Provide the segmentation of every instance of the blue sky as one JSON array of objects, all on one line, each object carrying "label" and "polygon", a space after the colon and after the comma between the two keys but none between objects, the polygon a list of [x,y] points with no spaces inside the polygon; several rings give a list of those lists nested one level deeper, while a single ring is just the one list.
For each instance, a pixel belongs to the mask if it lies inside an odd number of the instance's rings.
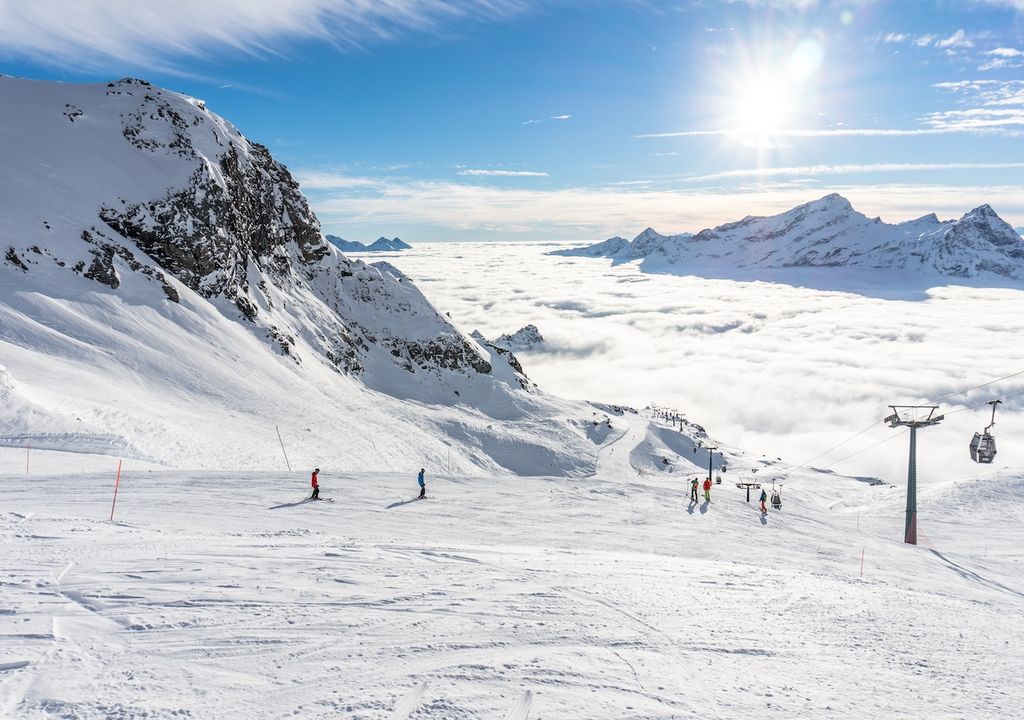
[{"label": "blue sky", "polygon": [[921,0],[917,2],[778,0],[719,2],[468,0],[331,1],[182,0],[161,4],[122,0],[37,0],[32,3],[0,2],[0,74],[78,82],[132,75],[204,99],[251,138],[269,146],[300,180],[327,231],[364,242],[383,234],[411,240],[508,239],[598,240],[612,234],[631,236],[650,224],[663,232],[693,231],[750,214],[773,213],[836,190],[862,211],[894,222],[932,212],[951,218],[987,201],[1014,226],[1024,223],[1024,0]]}]

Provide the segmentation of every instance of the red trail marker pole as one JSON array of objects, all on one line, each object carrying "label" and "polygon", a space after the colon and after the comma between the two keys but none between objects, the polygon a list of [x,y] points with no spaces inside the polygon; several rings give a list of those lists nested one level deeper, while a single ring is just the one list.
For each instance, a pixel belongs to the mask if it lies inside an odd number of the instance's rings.
[{"label": "red trail marker pole", "polygon": [[864,557],[864,549],[862,548],[861,560],[860,567],[860,575],[861,579],[863,577]]},{"label": "red trail marker pole", "polygon": [[119,460],[115,484],[115,488],[114,492],[112,505],[111,509],[110,520],[113,521],[114,514],[114,510],[116,503],[117,494],[118,490],[122,464],[123,460]]}]

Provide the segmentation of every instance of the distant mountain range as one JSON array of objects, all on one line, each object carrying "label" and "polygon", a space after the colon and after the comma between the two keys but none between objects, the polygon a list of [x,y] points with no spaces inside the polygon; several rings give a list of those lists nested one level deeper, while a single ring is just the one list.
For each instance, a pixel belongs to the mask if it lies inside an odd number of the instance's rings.
[{"label": "distant mountain range", "polygon": [[325,235],[325,239],[344,252],[372,252],[395,251],[410,249],[412,246],[397,237],[390,239],[382,236],[370,245],[357,241],[349,241],[334,235]]},{"label": "distant mountain range", "polygon": [[648,227],[630,242],[618,236],[589,246],[552,251],[551,255],[611,258],[619,263],[640,259],[641,267],[708,268],[856,267],[893,269],[958,277],[995,276],[1024,281],[1024,238],[985,204],[954,220],[940,220],[933,214],[898,224],[888,224],[877,218],[869,218],[854,209],[847,199],[837,194],[830,194],[780,214],[766,217],[749,217],[692,234],[663,235]]}]

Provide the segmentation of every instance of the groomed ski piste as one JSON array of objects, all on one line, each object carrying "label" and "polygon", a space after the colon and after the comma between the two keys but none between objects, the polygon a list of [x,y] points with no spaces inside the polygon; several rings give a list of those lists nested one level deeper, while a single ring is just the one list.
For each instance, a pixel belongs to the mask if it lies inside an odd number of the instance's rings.
[{"label": "groomed ski piste", "polygon": [[[689,503],[689,479],[706,476],[701,459],[674,426],[646,411],[613,415],[591,478],[448,475],[438,467],[427,467],[427,501],[416,501],[415,471],[371,473],[321,466],[321,493],[335,502],[308,502],[309,471],[175,471],[133,460],[124,461],[113,522],[110,518],[117,457],[1,448],[0,718],[549,718],[1013,718],[1024,700],[1024,612],[1020,531],[1024,516],[1024,474],[997,468],[973,478],[930,479],[919,490],[919,546],[902,543],[905,484],[885,484],[810,470],[725,449],[729,464],[709,503]],[[783,509],[762,516],[736,481],[783,481]]]}]

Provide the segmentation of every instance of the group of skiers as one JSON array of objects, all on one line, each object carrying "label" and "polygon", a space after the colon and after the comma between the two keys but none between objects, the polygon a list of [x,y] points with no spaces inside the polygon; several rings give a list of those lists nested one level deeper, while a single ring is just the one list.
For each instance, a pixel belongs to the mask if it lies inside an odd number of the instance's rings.
[{"label": "group of skiers", "polygon": [[[712,480],[710,476],[704,480],[702,485],[698,477],[694,477],[691,482],[691,492],[690,499],[694,504],[699,502],[698,489],[702,487],[705,501],[709,503],[711,499]],[[312,471],[311,481],[312,491],[310,500],[320,500],[318,476],[321,469],[317,468]],[[425,499],[425,469],[421,468],[417,476],[417,481],[420,491],[418,499]],[[762,514],[768,514],[766,504],[768,498],[766,490],[762,488],[759,499],[759,503]],[[781,500],[776,493],[772,499],[773,504],[777,509],[781,507]]]},{"label": "group of skiers", "polygon": [[[702,486],[698,477],[694,477],[691,481],[691,488],[690,501],[693,503],[699,503],[698,488],[703,487],[704,499],[708,504],[711,500],[712,481],[710,476],[704,480]],[[766,505],[768,498],[766,490],[762,488],[759,500],[760,509],[762,514],[766,515],[768,512]],[[781,495],[773,490],[772,503],[777,510],[781,508]]]},{"label": "group of skiers", "polygon": [[[318,476],[320,469],[316,468],[312,471],[311,480],[312,492],[310,500],[320,500]],[[420,490],[418,499],[425,499],[425,469],[421,468],[417,476],[417,480]]]},{"label": "group of skiers", "polygon": [[[698,489],[700,485],[699,478],[694,477],[691,483],[691,502],[695,503],[699,503],[698,493]],[[703,487],[705,502],[710,502],[711,500],[710,492],[711,494],[712,482],[710,477],[704,481],[702,488]]]}]

